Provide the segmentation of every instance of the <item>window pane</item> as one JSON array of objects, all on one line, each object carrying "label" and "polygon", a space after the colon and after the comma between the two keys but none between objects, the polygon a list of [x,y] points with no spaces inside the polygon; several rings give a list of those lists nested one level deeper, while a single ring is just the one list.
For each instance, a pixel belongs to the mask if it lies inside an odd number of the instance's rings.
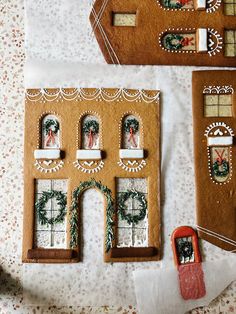
[{"label": "window pane", "polygon": [[236,31],[234,30],[227,30],[226,29],[224,38],[225,48],[225,56],[228,57],[235,57],[236,55]]},{"label": "window pane", "polygon": [[219,116],[222,117],[232,116],[232,111],[231,106],[219,106]]},{"label": "window pane", "polygon": [[226,44],[225,47],[225,56],[230,57],[234,57],[235,55],[235,45],[233,44]]},{"label": "window pane", "polygon": [[234,15],[235,14],[234,11],[234,4],[225,4],[225,6],[224,11],[226,15]]},{"label": "window pane", "polygon": [[231,105],[232,103],[232,96],[231,94],[228,94],[224,95],[219,95],[219,104],[222,105]]},{"label": "window pane", "polygon": [[207,117],[217,117],[218,115],[218,106],[216,105],[213,105],[209,106],[205,106],[204,116]]},{"label": "window pane", "polygon": [[218,105],[218,95],[204,95],[204,103],[207,105]]},{"label": "window pane", "polygon": [[225,31],[225,43],[234,43],[234,31],[232,30],[229,30]]}]

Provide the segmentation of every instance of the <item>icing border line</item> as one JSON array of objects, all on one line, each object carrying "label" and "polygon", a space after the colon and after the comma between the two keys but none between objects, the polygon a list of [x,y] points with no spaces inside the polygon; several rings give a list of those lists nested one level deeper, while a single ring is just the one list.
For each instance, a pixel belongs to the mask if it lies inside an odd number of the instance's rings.
[{"label": "icing border line", "polygon": [[32,102],[59,102],[68,101],[93,101],[120,102],[124,101],[133,102],[143,102],[148,103],[159,102],[160,95],[160,91],[150,90],[151,91],[145,90],[119,89],[106,89],[104,88],[94,89],[76,88],[68,89],[59,88],[55,89],[26,89],[26,100]]}]

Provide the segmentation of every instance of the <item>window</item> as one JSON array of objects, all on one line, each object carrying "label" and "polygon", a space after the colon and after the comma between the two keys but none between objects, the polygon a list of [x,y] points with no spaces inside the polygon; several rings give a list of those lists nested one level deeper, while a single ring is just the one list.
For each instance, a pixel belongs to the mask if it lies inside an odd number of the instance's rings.
[{"label": "window", "polygon": [[44,117],[42,121],[42,148],[45,149],[51,149],[60,148],[60,124],[56,116],[54,115],[49,114]]},{"label": "window", "polygon": [[185,51],[192,51],[196,50],[196,34],[194,33],[168,33],[164,35],[162,39],[162,43],[164,48],[171,51],[180,51],[178,50]]},{"label": "window", "polygon": [[[67,180],[36,180],[35,193],[35,217],[34,240],[34,248],[66,248],[66,214],[62,218],[62,222],[58,223],[46,223],[42,223],[45,218],[39,217],[38,204],[42,199],[43,193],[48,193],[47,195],[52,192],[55,191],[59,192],[63,199],[65,200],[67,195]],[[60,202],[54,197],[50,198],[50,196],[48,200],[44,205],[46,211],[44,216],[48,220],[58,217],[60,213]]]},{"label": "window", "polygon": [[212,94],[208,95],[204,95],[204,116],[207,117],[231,117],[232,115],[232,95],[230,94]]},{"label": "window", "polygon": [[193,0],[162,0],[161,4],[162,4],[163,7],[171,9],[193,9],[194,7],[194,5]]},{"label": "window", "polygon": [[177,254],[179,262],[179,264],[183,264],[191,262],[194,262],[194,253],[192,241],[192,237],[191,236],[189,237],[178,238],[174,241],[176,241]]},{"label": "window", "polygon": [[136,116],[132,115],[127,115],[129,116],[125,116],[122,123],[122,148],[127,149],[135,149],[140,148],[140,127],[141,127],[139,119]]},{"label": "window", "polygon": [[128,26],[135,27],[136,25],[136,13],[113,13],[113,25],[116,26]]},{"label": "window", "polygon": [[214,146],[210,148],[211,158],[211,166],[212,176],[215,181],[221,183],[225,182],[229,179],[230,173],[230,148],[229,146],[219,147]]},{"label": "window", "polygon": [[225,56],[228,57],[235,57],[236,55],[236,30],[227,30],[226,29],[224,38],[225,50]]},{"label": "window", "polygon": [[[137,216],[141,217],[140,215],[141,211],[144,207],[144,203],[139,201],[138,198],[132,196],[128,197],[126,193],[137,191],[142,198],[143,196],[144,202],[147,202],[147,183],[146,179],[138,178],[127,179],[125,178],[117,178],[117,203],[118,213],[120,210],[119,205],[120,207],[119,201],[126,199],[123,205],[125,205],[125,211],[123,206],[122,205],[123,214],[124,215],[118,214],[117,237],[117,247],[148,247],[148,214],[147,209],[141,219],[140,219],[135,222],[133,221],[129,223],[127,217],[128,214],[132,217]],[[126,216],[126,218],[123,217]]]},{"label": "window", "polygon": [[100,147],[100,125],[98,117],[94,115],[87,115],[83,117],[81,126],[82,128],[81,132],[82,138],[82,149],[99,149]]},{"label": "window", "polygon": [[236,0],[224,0],[224,11],[225,15],[236,15]]}]

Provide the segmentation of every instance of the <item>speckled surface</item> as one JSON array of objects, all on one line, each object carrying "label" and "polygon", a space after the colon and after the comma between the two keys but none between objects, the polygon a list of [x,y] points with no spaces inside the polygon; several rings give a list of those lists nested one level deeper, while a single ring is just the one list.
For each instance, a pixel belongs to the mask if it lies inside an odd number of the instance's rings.
[{"label": "speckled surface", "polygon": [[[22,0],[0,0],[0,36],[1,40],[0,49],[0,143],[1,147],[0,158],[0,187],[1,195],[0,222],[0,314],[7,314],[15,313],[24,314],[47,314],[51,313],[60,314],[79,313],[83,314],[92,313],[110,313],[131,314],[138,313],[134,306],[123,306],[122,300],[127,289],[133,299],[134,293],[132,283],[128,281],[120,295],[120,306],[112,307],[105,306],[101,307],[80,307],[77,296],[74,292],[74,287],[69,281],[64,285],[55,277],[45,280],[39,290],[34,287],[40,281],[39,273],[35,267],[34,272],[34,277],[27,275],[27,269],[21,262],[22,227],[23,209],[23,137],[24,109],[23,105],[24,95],[23,77],[24,55],[24,5]],[[187,180],[182,180],[180,175],[177,182],[170,181],[165,186],[166,191],[163,195],[165,229],[164,230],[166,238],[164,262],[170,261],[171,253],[167,239],[174,227],[183,221],[190,224],[194,223],[194,218],[192,205],[194,193],[193,185],[192,154],[191,149],[188,156],[182,155],[182,143],[191,138],[192,132],[192,126],[185,123],[181,126],[186,130],[186,134],[181,134],[177,130],[175,139],[176,152],[179,157],[179,170]],[[234,282],[223,294],[208,307],[193,311],[192,313],[236,313],[236,285]],[[178,81],[180,91],[185,89],[186,79],[190,81],[190,70],[186,74],[180,70],[166,69],[171,78],[170,83],[174,84]],[[204,256],[209,260],[227,256],[224,252],[204,242],[203,246]],[[99,257],[101,253],[96,251],[96,244],[103,235],[99,233],[95,242],[87,242],[84,255],[89,251],[89,247],[93,245],[96,258],[88,262],[100,265],[101,261]],[[169,160],[163,162],[163,168],[168,169],[166,176],[176,171],[174,165]],[[93,197],[93,204],[97,205],[97,211],[101,210],[101,197],[96,193]],[[90,297],[90,292],[96,288],[96,284],[91,282],[93,289],[88,286],[88,290],[83,292],[88,295],[88,299],[94,297],[94,292]],[[60,266],[59,272],[67,272],[73,274],[71,266]],[[131,264],[123,269],[130,278],[134,266]],[[183,110],[184,114],[183,118],[188,122],[191,118],[191,111]],[[119,287],[115,279],[109,282],[114,291]],[[37,266],[39,271],[45,276],[45,265]],[[171,188],[173,192],[173,197],[167,198],[167,189]],[[50,298],[50,306],[45,306],[44,298]],[[103,274],[101,271],[99,279],[100,287],[103,282]],[[179,214],[175,216],[167,213],[171,209]],[[164,149],[164,155],[168,150],[167,144]],[[90,190],[86,196],[91,200]],[[163,121],[165,132],[167,124]],[[88,225],[86,232],[91,233]],[[183,104],[184,100],[180,98],[179,102]],[[110,291],[107,285],[104,291]],[[165,101],[168,101],[168,96],[165,96]],[[186,209],[186,203],[191,205]],[[146,268],[154,264],[147,264]],[[47,43],[44,38],[43,44]],[[184,109],[180,105],[180,110]],[[183,198],[183,194],[188,196]],[[184,162],[180,162],[182,158]]]}]

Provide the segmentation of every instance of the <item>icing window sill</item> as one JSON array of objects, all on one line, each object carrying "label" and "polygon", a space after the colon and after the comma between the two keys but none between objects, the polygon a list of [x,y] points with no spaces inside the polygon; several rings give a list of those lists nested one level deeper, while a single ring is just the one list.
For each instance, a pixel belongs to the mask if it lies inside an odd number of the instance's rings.
[{"label": "icing window sill", "polygon": [[53,259],[62,260],[71,260],[77,258],[78,258],[78,254],[75,250],[67,249],[45,249],[35,248],[37,249],[32,249],[28,250],[27,257],[28,259],[45,260],[55,260]]},{"label": "icing window sill", "polygon": [[195,10],[206,10],[206,0],[195,0],[194,3]]},{"label": "icing window sill", "polygon": [[120,149],[119,154],[121,159],[143,159],[144,157],[144,150],[142,149]]},{"label": "icing window sill", "polygon": [[197,52],[202,53],[208,52],[208,33],[206,28],[198,28],[196,33],[197,41]]},{"label": "icing window sill", "polygon": [[76,159],[81,160],[101,160],[102,158],[102,152],[101,150],[87,149],[80,149],[82,150],[77,150],[76,155]]},{"label": "icing window sill", "polygon": [[208,146],[214,146],[218,145],[227,146],[233,145],[233,137],[231,136],[222,136],[220,137],[208,137]]},{"label": "icing window sill", "polygon": [[60,153],[61,153],[60,149],[39,149],[34,151],[34,158],[37,159],[60,159]]}]

